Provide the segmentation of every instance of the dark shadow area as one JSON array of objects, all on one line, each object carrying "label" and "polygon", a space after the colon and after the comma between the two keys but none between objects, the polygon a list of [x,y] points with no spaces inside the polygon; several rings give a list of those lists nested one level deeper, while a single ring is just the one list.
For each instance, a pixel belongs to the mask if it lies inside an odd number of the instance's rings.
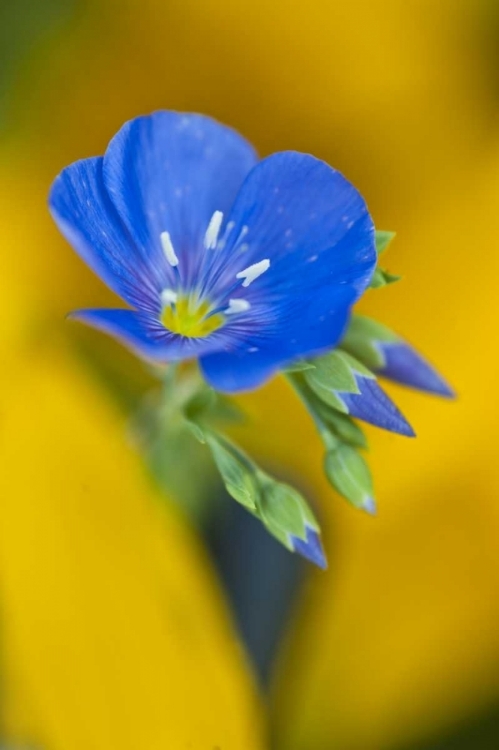
[{"label": "dark shadow area", "polygon": [[495,705],[480,714],[456,724],[438,737],[429,740],[397,747],[396,750],[499,750],[499,705]]},{"label": "dark shadow area", "polygon": [[231,499],[227,504],[227,510],[224,518],[217,518],[217,522],[208,533],[208,544],[226,591],[241,637],[263,687],[268,686],[274,659],[306,571],[307,565],[298,555],[290,553],[268,533],[262,524]]}]

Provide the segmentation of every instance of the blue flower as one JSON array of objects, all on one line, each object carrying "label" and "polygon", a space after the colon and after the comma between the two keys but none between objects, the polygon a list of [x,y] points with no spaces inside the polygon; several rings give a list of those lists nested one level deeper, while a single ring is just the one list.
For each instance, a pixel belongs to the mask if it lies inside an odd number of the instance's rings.
[{"label": "blue flower", "polygon": [[373,223],[361,194],[338,172],[310,155],[293,152],[277,153],[259,161],[252,147],[234,131],[204,116],[162,111],[127,122],[110,142],[104,157],[84,159],[69,166],[55,179],[50,196],[50,210],[61,231],[88,265],[133,309],[81,310],[71,316],[112,335],[145,359],[161,363],[196,358],[207,381],[217,390],[232,392],[255,388],[293,360],[326,352],[339,342],[348,323],[351,308],[368,286],[376,263]]}]

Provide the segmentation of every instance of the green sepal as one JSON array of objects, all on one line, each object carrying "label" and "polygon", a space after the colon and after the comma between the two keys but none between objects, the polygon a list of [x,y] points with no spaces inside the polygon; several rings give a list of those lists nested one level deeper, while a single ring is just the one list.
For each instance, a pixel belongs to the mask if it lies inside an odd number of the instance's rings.
[{"label": "green sepal", "polygon": [[371,509],[373,505],[373,486],[371,473],[365,460],[354,448],[345,444],[341,444],[335,449],[328,451],[325,456],[324,467],[327,478],[336,490],[344,497],[355,506],[364,509]]},{"label": "green sepal", "polygon": [[346,442],[361,448],[367,448],[367,440],[361,427],[355,423],[351,417],[340,412],[323,401],[310,387],[303,376],[299,374],[290,374],[288,379],[310,414],[327,449],[335,445],[338,440]]},{"label": "green sepal", "polygon": [[375,242],[377,254],[379,255],[385,251],[396,235],[396,233],[391,231],[375,230]]},{"label": "green sepal", "polygon": [[252,512],[256,511],[259,503],[260,493],[256,477],[256,468],[249,458],[236,446],[226,438],[209,430],[204,430],[204,438],[212,454],[213,458],[227,491],[234,499]]},{"label": "green sepal", "polygon": [[307,534],[306,527],[319,531],[319,526],[308,504],[301,494],[294,488],[286,484],[274,480],[267,475],[259,472],[261,494],[260,492],[259,514],[266,528],[288,548],[292,549],[289,539],[291,535],[305,540]]},{"label": "green sepal", "polygon": [[184,404],[183,411],[185,418],[190,422],[196,423],[202,420],[209,414],[215,403],[218,396],[212,388],[201,388]]},{"label": "green sepal", "polygon": [[388,285],[400,281],[402,277],[401,276],[392,274],[385,270],[379,267],[377,267],[374,272],[370,284],[370,288],[377,289]]},{"label": "green sepal", "polygon": [[231,422],[241,421],[244,416],[242,412],[236,404],[228,398],[208,387],[204,387],[197,391],[183,406],[183,414],[188,421],[201,425],[209,421],[226,423]]},{"label": "green sepal", "polygon": [[313,360],[315,369],[303,373],[307,383],[313,391],[322,401],[343,413],[349,412],[338,393],[360,393],[355,376],[355,372],[366,378],[372,378],[376,377],[364,365],[355,359],[345,351],[336,350],[326,355]]},{"label": "green sepal", "polygon": [[346,333],[340,345],[346,351],[372,370],[376,370],[384,367],[385,363],[384,355],[378,346],[378,342],[386,342],[395,343],[400,340],[398,336],[387,327],[368,317],[359,315],[353,315],[351,319]]}]

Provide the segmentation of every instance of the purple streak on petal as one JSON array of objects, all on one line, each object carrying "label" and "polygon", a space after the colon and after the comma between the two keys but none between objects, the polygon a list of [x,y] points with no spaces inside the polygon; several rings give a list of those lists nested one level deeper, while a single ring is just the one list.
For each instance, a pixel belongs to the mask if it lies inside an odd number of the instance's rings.
[{"label": "purple streak on petal", "polygon": [[294,551],[298,553],[314,564],[323,569],[327,569],[327,563],[318,532],[308,525],[306,528],[306,540],[301,539],[298,537],[291,535],[290,538]]},{"label": "purple streak on petal", "polygon": [[415,350],[405,342],[377,342],[377,346],[385,360],[385,366],[375,371],[384,377],[419,390],[450,398],[455,396],[454,392],[433,367]]},{"label": "purple streak on petal", "polygon": [[360,393],[356,394],[342,392],[338,394],[352,416],[379,427],[406,436],[415,436],[414,431],[400,411],[379,386],[374,378],[367,378],[355,373],[356,380]]}]

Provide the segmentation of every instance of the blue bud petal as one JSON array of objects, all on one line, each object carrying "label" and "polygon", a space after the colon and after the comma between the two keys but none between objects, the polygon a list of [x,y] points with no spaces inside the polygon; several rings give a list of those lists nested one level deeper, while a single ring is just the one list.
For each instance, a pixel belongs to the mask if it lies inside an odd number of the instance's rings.
[{"label": "blue bud petal", "polygon": [[366,422],[390,431],[407,436],[415,436],[414,431],[403,415],[391,400],[378,385],[375,379],[355,373],[356,380],[360,393],[342,393],[338,394],[347,408],[350,415]]},{"label": "blue bud petal", "polygon": [[410,346],[403,342],[376,342],[378,350],[382,353],[385,363],[383,367],[376,370],[377,374],[392,380],[419,390],[450,398],[455,396],[454,392],[433,367],[416,351]]},{"label": "blue bud petal", "polygon": [[319,567],[323,569],[327,569],[327,563],[320,539],[319,533],[314,529],[307,525],[306,528],[306,539],[304,540],[292,535],[289,538],[295,552],[301,555],[305,558]]}]

